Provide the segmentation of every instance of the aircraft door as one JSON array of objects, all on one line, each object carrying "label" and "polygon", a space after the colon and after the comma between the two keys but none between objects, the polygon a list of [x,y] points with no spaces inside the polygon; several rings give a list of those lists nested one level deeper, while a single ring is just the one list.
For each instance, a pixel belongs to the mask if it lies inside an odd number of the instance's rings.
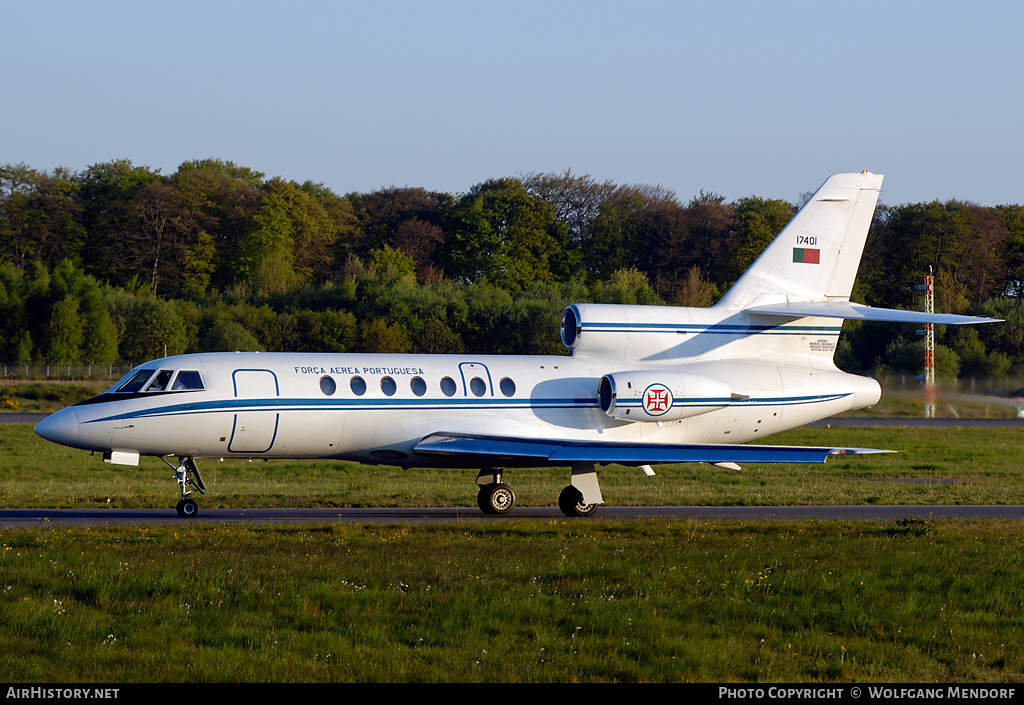
[{"label": "aircraft door", "polygon": [[252,403],[240,403],[236,412],[228,450],[233,453],[265,453],[271,450],[276,439],[279,422],[279,414],[276,410],[276,405],[279,394],[279,385],[275,374],[268,370],[236,370],[233,374],[234,391],[236,400],[246,400]]},{"label": "aircraft door", "polygon": [[494,396],[494,394],[490,372],[486,366],[480,363],[461,363],[459,367],[462,378],[464,395],[471,397],[489,397]]}]

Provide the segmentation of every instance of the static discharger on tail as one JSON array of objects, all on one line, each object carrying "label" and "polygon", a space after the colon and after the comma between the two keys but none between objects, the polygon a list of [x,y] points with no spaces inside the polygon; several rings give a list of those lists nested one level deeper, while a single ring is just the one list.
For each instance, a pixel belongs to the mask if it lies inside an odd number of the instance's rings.
[{"label": "static discharger on tail", "polygon": [[478,469],[478,504],[485,513],[505,514],[515,506],[515,494],[504,478],[507,469],[542,466],[571,468],[570,480],[557,501],[565,515],[588,516],[604,502],[595,468],[609,464],[638,467],[651,476],[657,463],[705,462],[735,469],[739,463],[824,462],[829,455],[886,452],[860,448],[775,446],[743,443],[878,402],[881,390],[875,380],[842,372],[832,362],[843,319],[947,324],[990,323],[993,319],[870,308],[849,300],[882,181],[882,176],[866,172],[831,176],[719,302],[710,308],[576,304],[565,309],[560,334],[572,357],[532,356],[252,353],[191,354],[158,359],[138,367],[103,394],[52,414],[36,426],[36,433],[56,443],[102,453],[107,462],[137,466],[140,455],[159,456],[173,468],[180,488],[179,515],[188,518],[199,511],[193,494],[205,492],[196,458],[330,458],[406,468],[435,467]]}]

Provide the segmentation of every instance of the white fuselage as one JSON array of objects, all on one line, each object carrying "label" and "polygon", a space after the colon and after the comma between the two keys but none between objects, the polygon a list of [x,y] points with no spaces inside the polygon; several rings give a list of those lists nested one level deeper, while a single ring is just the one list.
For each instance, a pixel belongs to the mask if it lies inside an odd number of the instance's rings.
[{"label": "white fuselage", "polygon": [[[604,361],[584,356],[455,356],[380,354],[214,353],[176,356],[148,363],[135,369],[199,372],[202,390],[119,393],[113,391],[53,415],[40,433],[69,446],[98,451],[161,456],[265,458],[332,458],[404,466],[466,465],[465,461],[415,455],[413,448],[422,438],[436,432],[517,437],[653,443],[739,443],[877,402],[880,391],[874,380],[829,370],[746,359],[709,360],[664,366]],[[656,374],[669,369],[723,382],[737,394],[718,400],[715,410],[671,421],[635,421],[612,418],[599,406],[599,379],[612,372],[647,370]]]}]

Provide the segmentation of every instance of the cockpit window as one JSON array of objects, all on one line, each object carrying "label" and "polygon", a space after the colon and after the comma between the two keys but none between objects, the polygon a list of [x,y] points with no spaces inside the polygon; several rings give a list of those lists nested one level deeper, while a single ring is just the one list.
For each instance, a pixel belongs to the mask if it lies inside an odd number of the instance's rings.
[{"label": "cockpit window", "polygon": [[126,394],[131,394],[140,392],[151,393],[173,391],[200,391],[205,389],[199,371],[183,370],[179,371],[175,377],[175,370],[140,369],[127,377],[124,382],[112,389],[113,393]]},{"label": "cockpit window", "polygon": [[146,387],[145,392],[155,392],[164,391],[167,389],[173,375],[173,370],[161,370]]},{"label": "cockpit window", "polygon": [[142,369],[130,376],[128,380],[114,391],[118,393],[134,393],[139,391],[155,370],[151,369]]},{"label": "cockpit window", "polygon": [[172,391],[186,391],[203,390],[204,386],[200,375],[198,371],[181,370],[178,374],[173,384]]}]

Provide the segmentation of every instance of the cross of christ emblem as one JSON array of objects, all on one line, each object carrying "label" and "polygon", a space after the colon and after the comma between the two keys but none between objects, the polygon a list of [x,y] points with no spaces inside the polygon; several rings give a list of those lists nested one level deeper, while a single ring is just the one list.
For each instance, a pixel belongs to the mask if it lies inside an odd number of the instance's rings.
[{"label": "cross of christ emblem", "polygon": [[660,384],[653,384],[645,391],[643,399],[643,406],[645,411],[649,414],[653,416],[664,414],[670,409],[672,402],[672,395],[668,388]]}]

